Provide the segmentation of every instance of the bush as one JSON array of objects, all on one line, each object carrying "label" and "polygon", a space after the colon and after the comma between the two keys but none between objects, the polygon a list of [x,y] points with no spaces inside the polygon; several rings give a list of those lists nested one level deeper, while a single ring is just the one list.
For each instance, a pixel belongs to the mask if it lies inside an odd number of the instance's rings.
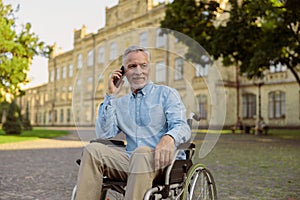
[{"label": "bush", "polygon": [[21,116],[20,114],[20,110],[17,104],[16,104],[14,100],[9,106],[7,115],[6,120],[3,124],[3,130],[4,130],[6,134],[21,134],[22,128],[21,119],[20,121]]}]

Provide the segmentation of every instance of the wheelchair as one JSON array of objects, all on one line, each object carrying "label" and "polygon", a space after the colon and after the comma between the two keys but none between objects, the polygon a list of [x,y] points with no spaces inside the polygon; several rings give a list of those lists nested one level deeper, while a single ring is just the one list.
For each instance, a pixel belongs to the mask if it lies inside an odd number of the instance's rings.
[{"label": "wheelchair", "polygon": [[[182,160],[173,160],[171,164],[164,169],[163,177],[157,181],[155,180],[152,187],[146,193],[143,200],[217,200],[217,191],[215,182],[211,172],[201,163],[193,163],[193,158],[196,148],[195,144],[189,142],[180,145],[176,150],[174,159],[181,150],[184,150],[186,154],[186,159]],[[126,182],[112,180],[104,176],[101,196],[100,200],[122,200],[124,197],[126,189]],[[126,142],[122,140],[108,139],[95,139],[90,142],[98,142],[118,148],[125,148]],[[72,200],[75,200],[77,187],[75,186],[72,193]],[[188,119],[188,123],[192,128],[192,118]],[[80,159],[76,161],[80,165]],[[196,119],[194,115],[193,119]]]}]

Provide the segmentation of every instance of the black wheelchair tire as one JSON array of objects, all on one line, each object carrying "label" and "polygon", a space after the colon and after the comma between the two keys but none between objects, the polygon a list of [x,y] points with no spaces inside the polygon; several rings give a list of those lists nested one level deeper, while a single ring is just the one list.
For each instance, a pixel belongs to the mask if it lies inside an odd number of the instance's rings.
[{"label": "black wheelchair tire", "polygon": [[211,173],[208,169],[205,168],[205,166],[199,163],[200,164],[194,164],[190,169],[187,175],[187,178],[184,185],[184,191],[181,199],[184,200],[217,200],[217,193],[216,184],[213,177]]}]

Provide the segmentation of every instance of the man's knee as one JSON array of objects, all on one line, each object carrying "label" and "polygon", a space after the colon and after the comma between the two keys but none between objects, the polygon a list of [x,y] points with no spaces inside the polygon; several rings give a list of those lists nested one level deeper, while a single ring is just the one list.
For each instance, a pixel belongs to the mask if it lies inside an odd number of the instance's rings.
[{"label": "man's knee", "polygon": [[136,148],[134,152],[133,151],[133,155],[136,154],[140,154],[147,153],[145,154],[152,153],[153,153],[153,149],[147,146],[142,146],[137,148]]},{"label": "man's knee", "polygon": [[138,147],[133,153],[130,160],[130,172],[133,173],[143,173],[153,171],[154,167],[154,150],[149,147],[143,146],[142,147]]},{"label": "man's knee", "polygon": [[87,157],[86,156],[93,158],[91,159],[97,158],[99,160],[102,156],[100,155],[106,151],[104,149],[106,148],[105,145],[104,145],[100,143],[91,143],[87,145],[86,145],[83,150],[83,157]]}]

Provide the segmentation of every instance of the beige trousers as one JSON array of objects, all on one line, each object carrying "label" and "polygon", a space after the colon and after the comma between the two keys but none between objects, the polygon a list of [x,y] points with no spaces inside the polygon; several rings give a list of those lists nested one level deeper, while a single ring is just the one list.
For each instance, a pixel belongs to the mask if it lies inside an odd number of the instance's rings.
[{"label": "beige trousers", "polygon": [[78,177],[77,186],[76,200],[99,200],[101,195],[102,183],[103,176],[106,176],[111,179],[118,180],[127,181],[125,200],[142,200],[146,191],[152,187],[153,180],[158,176],[161,171],[154,171],[154,153],[152,149],[148,147],[138,147],[129,159],[125,151],[118,150],[99,143],[91,143],[84,148]]}]

